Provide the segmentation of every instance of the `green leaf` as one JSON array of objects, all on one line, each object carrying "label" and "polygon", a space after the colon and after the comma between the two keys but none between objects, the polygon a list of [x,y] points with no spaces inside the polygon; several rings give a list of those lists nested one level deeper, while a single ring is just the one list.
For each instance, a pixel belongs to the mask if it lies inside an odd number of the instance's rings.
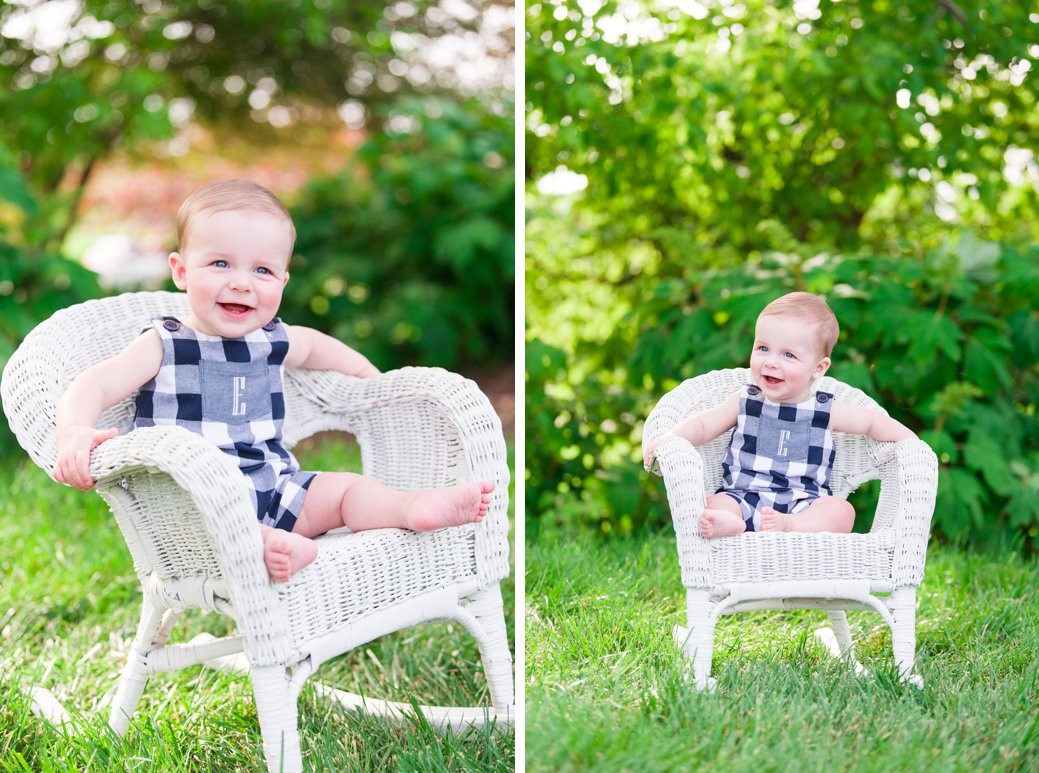
[{"label": "green leaf", "polygon": [[567,359],[566,353],[560,349],[537,339],[526,341],[525,354],[526,370],[527,378],[536,383],[542,383],[555,377],[564,369]]},{"label": "green leaf", "polygon": [[952,382],[944,386],[940,392],[935,395],[932,402],[931,409],[936,416],[960,416],[973,400],[983,395],[980,389],[972,383],[959,381],[961,382]]},{"label": "green leaf", "polygon": [[998,494],[1004,496],[1009,495],[1015,482],[1006,457],[1006,448],[989,435],[978,432],[973,432],[964,449],[964,461],[967,466],[982,473],[983,480]]},{"label": "green leaf", "polygon": [[451,265],[459,272],[473,269],[473,265],[483,262],[487,252],[499,246],[507,236],[498,223],[488,217],[476,216],[455,226],[446,228],[442,231],[435,246],[435,251],[439,259]]},{"label": "green leaf", "polygon": [[1011,524],[1017,527],[1025,527],[1039,525],[1039,492],[1031,485],[1017,483],[1012,493],[1008,509]]},{"label": "green leaf", "polygon": [[1010,341],[1013,348],[1024,361],[1034,362],[1039,359],[1039,315],[1035,310],[1029,309],[1015,312],[1008,319],[1008,325],[1011,331]]},{"label": "green leaf", "polygon": [[958,362],[961,356],[960,343],[960,331],[955,322],[945,315],[936,315],[930,312],[922,311],[913,314],[911,327],[903,332],[913,338],[909,351],[910,356],[921,366],[933,362],[938,351],[943,351],[951,361]]},{"label": "green leaf", "polygon": [[968,231],[959,238],[955,248],[961,270],[968,277],[982,283],[992,283],[998,279],[996,265],[1001,255],[1001,249],[998,243],[979,239],[973,232]]},{"label": "green leaf", "polygon": [[977,385],[984,394],[991,396],[997,394],[1000,388],[1010,387],[1010,380],[1007,370],[1007,364],[1004,359],[981,344],[975,337],[967,341],[964,363],[964,372],[967,380]]},{"label": "green leaf", "polygon": [[947,432],[940,430],[928,430],[920,433],[920,439],[929,445],[938,457],[940,462],[944,464],[953,464],[958,463],[960,454],[957,442],[953,436]]},{"label": "green leaf", "polygon": [[[957,468],[946,468],[940,478],[939,489],[944,492],[946,505],[943,512],[934,514],[936,519],[952,535],[966,536],[972,525],[981,526],[988,520],[985,507],[986,499],[985,490],[975,475],[965,470]],[[963,509],[970,518],[964,518]]]},{"label": "green leaf", "polygon": [[16,205],[29,215],[35,214],[37,210],[37,204],[28,187],[22,174],[18,171],[14,157],[7,149],[2,140],[0,140],[0,200],[5,200]]}]

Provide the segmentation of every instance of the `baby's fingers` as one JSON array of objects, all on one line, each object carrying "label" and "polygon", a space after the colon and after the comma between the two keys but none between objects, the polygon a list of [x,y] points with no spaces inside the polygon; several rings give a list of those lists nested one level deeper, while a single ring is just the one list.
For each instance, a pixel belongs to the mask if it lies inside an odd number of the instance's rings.
[{"label": "baby's fingers", "polygon": [[59,442],[59,455],[52,474],[56,481],[81,490],[93,489],[95,483],[90,473],[90,457],[94,448],[118,435],[118,428],[95,429],[87,428],[69,433],[69,437],[63,442]]},{"label": "baby's fingers", "polygon": [[94,482],[89,471],[89,464],[90,452],[89,450],[75,454],[69,458],[59,461],[54,470],[53,476],[56,481],[84,491],[93,488]]},{"label": "baby's fingers", "polygon": [[644,466],[648,468],[652,462],[655,456],[656,450],[659,444],[659,439],[656,439],[651,442],[648,445],[644,450]]},{"label": "baby's fingers", "polygon": [[92,448],[100,444],[117,436],[119,431],[117,427],[110,428],[96,431],[93,438]]},{"label": "baby's fingers", "polygon": [[76,488],[84,491],[93,488],[94,482],[90,474],[89,467],[90,454],[88,450],[86,453],[78,454],[74,460],[75,464],[70,471],[70,485]]},{"label": "baby's fingers", "polygon": [[58,482],[82,490],[87,490],[93,486],[93,482],[88,473],[84,475],[76,464],[59,464],[54,468],[53,475],[54,479]]}]

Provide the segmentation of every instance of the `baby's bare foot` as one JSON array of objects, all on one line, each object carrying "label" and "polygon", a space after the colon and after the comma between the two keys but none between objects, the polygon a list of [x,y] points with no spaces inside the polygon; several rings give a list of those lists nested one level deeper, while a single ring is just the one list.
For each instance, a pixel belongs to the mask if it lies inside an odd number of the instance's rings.
[{"label": "baby's bare foot", "polygon": [[761,525],[762,531],[783,532],[791,530],[790,517],[789,515],[779,513],[773,507],[766,507],[761,509]]},{"label": "baby's bare foot", "polygon": [[491,481],[480,481],[442,488],[416,492],[405,516],[406,528],[418,531],[428,531],[477,522],[483,519],[488,510],[494,485]]},{"label": "baby's bare foot", "polygon": [[318,550],[316,543],[305,536],[278,529],[264,530],[264,560],[270,576],[274,582],[285,582],[294,574],[315,560]]},{"label": "baby's bare foot", "polygon": [[709,539],[719,537],[730,536],[745,532],[746,524],[740,516],[726,510],[716,509],[705,509],[699,518],[699,526],[702,536]]}]

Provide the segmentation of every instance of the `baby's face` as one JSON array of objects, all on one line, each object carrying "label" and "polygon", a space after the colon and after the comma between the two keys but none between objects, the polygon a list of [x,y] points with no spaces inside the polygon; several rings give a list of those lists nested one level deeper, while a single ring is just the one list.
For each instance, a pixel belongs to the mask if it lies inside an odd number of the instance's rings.
[{"label": "baby's face", "polygon": [[192,313],[186,323],[198,332],[228,338],[238,338],[268,323],[277,313],[288,276],[288,263],[292,248],[291,226],[286,219],[263,212],[236,210],[199,215],[191,224],[184,252],[171,254],[170,263],[175,285],[187,292]]},{"label": "baby's face", "polygon": [[824,374],[830,363],[830,359],[822,354],[817,334],[812,326],[797,318],[777,315],[759,317],[755,330],[755,341],[750,360],[750,365],[754,382],[762,391],[767,399],[777,403],[801,403],[810,396],[812,383]]}]

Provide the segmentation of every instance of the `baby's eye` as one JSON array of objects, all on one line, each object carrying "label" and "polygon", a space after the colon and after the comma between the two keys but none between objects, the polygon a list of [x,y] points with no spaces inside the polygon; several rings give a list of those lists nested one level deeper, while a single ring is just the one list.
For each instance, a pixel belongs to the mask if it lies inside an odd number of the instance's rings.
[{"label": "baby's eye", "polygon": [[760,345],[757,347],[757,351],[763,352],[763,353],[768,351],[768,347],[765,345]]},{"label": "baby's eye", "polygon": [[783,356],[788,359],[796,359],[796,355],[794,353],[790,352],[785,352]]},{"label": "baby's eye", "polygon": [[228,261],[221,259],[213,261],[212,265],[219,268],[226,268],[230,265]]},{"label": "baby's eye", "polygon": [[260,266],[256,270],[258,274],[265,275],[270,275],[273,273],[268,268]]}]

